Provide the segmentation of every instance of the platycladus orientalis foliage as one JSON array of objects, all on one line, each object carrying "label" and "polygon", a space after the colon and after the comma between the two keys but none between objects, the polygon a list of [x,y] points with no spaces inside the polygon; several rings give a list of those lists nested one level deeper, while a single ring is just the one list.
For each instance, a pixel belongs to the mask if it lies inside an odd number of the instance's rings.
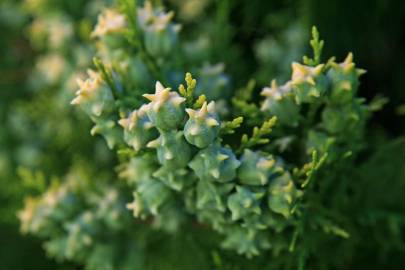
[{"label": "platycladus orientalis foliage", "polygon": [[[229,99],[227,89],[232,87],[222,63],[211,72],[195,77],[170,61],[180,52],[175,49],[181,47],[181,26],[173,22],[174,14],[146,1],[143,7],[138,7],[124,0],[118,8],[105,10],[100,16],[92,36],[97,42],[98,51],[94,61],[95,67],[89,70],[87,79],[78,81],[79,90],[71,103],[81,108],[95,124],[90,133],[103,135],[111,149],[117,150],[120,162],[119,176],[126,180],[127,189],[133,194],[133,201],[128,202],[124,211],[115,191],[100,190],[98,196],[108,196],[112,210],[104,216],[84,213],[74,223],[67,225],[68,237],[63,239],[68,251],[64,256],[70,258],[93,243],[98,219],[103,219],[107,231],[129,223],[127,213],[160,229],[173,233],[185,224],[203,224],[222,236],[222,247],[250,257],[262,255],[269,249],[276,258],[278,252],[294,249],[303,233],[311,198],[313,184],[324,166],[345,161],[359,151],[366,121],[372,111],[357,94],[359,78],[365,71],[356,67],[351,52],[341,63],[332,57],[325,63],[319,62],[323,44],[315,27],[311,44],[314,50],[314,58],[304,57],[303,63],[293,62],[290,80],[280,83],[273,79],[269,86],[263,86],[258,97],[237,95]],[[75,184],[67,184],[49,192],[37,202],[29,202],[20,216],[24,231],[46,236],[45,230],[56,230],[48,218],[61,218],[56,210],[66,215],[70,210],[66,200],[75,200]],[[323,217],[309,221],[315,227],[343,238],[350,236],[333,218]],[[96,207],[97,201],[84,200],[86,207]],[[188,64],[195,70],[204,68],[192,62]],[[47,247],[55,254],[59,254],[54,245]],[[185,73],[184,83],[177,78]],[[204,83],[204,87],[199,86],[200,79]]]}]

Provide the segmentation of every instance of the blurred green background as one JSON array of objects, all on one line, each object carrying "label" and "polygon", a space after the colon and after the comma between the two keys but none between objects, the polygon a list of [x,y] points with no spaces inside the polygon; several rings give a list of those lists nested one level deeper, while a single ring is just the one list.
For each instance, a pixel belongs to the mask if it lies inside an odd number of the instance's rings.
[{"label": "blurred green background", "polygon": [[[50,183],[52,178],[60,178],[67,174],[72,167],[89,165],[94,171],[104,171],[107,175],[115,172],[102,168],[113,168],[115,161],[101,140],[90,136],[89,131],[90,124],[86,117],[77,112],[69,106],[69,100],[73,97],[78,68],[84,70],[91,62],[92,48],[88,45],[89,34],[102,7],[110,2],[98,0],[72,0],[68,1],[34,0],[19,1],[11,0],[1,0],[0,8],[0,186],[0,269],[80,269],[79,265],[57,264],[52,260],[47,259],[38,240],[20,235],[17,213],[23,204],[24,196],[40,194]],[[371,140],[378,142],[404,134],[405,128],[405,21],[405,1],[367,0],[301,0],[297,1],[287,0],[235,0],[227,2],[230,16],[227,29],[215,29],[219,39],[229,38],[229,42],[217,47],[207,60],[225,61],[228,71],[232,76],[236,87],[244,85],[249,78],[257,78],[260,85],[268,84],[272,77],[281,77],[289,71],[289,63],[309,51],[308,41],[310,26],[316,25],[326,43],[325,58],[335,55],[339,59],[344,58],[348,50],[354,53],[357,65],[368,71],[361,81],[360,94],[370,100],[378,94],[389,98],[389,103],[373,117],[368,128],[373,131]],[[181,21],[187,22],[187,1],[172,0],[164,2],[176,11]],[[208,21],[218,13],[218,1],[205,1],[200,11]],[[190,27],[199,22],[192,22],[186,27]]]}]

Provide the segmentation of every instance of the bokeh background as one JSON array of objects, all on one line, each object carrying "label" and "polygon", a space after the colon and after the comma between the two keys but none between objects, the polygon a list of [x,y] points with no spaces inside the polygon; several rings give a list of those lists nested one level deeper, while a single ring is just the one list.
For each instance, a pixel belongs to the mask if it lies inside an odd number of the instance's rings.
[{"label": "bokeh background", "polygon": [[[58,264],[46,257],[38,240],[21,235],[17,216],[26,196],[40,194],[56,179],[64,178],[74,169],[85,174],[92,174],[96,171],[108,176],[115,173],[107,169],[114,167],[115,161],[102,140],[89,134],[90,124],[87,118],[68,105],[76,90],[75,79],[83,74],[77,71],[90,65],[93,48],[89,44],[89,34],[102,7],[113,2],[106,0],[72,0],[68,1],[40,0],[0,0],[0,217],[0,269],[80,269],[80,266],[64,263]],[[356,64],[368,71],[361,79],[360,95],[370,100],[379,95],[386,97],[389,101],[382,110],[376,113],[369,124],[374,143],[403,135],[405,130],[405,7],[405,1],[373,0],[272,0],[239,0],[227,1],[226,7],[231,15],[226,28],[215,28],[215,22],[222,19],[218,5],[219,0],[169,0],[164,3],[176,12],[179,21],[187,24],[184,31],[192,29],[193,25],[204,22],[212,23],[212,29],[218,40],[225,39],[210,55],[205,56],[210,62],[224,62],[236,88],[246,84],[248,78],[256,78],[260,85],[268,84],[273,77],[284,78],[290,69],[289,63],[310,52],[308,42],[311,25],[316,25],[326,43],[324,54],[325,59],[333,55],[342,60],[350,49],[354,54]],[[190,20],[196,17],[202,20]]]}]

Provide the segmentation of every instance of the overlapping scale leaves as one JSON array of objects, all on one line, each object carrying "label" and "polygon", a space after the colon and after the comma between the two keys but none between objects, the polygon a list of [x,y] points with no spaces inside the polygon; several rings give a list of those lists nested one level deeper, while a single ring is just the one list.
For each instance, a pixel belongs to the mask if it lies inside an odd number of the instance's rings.
[{"label": "overlapping scale leaves", "polygon": [[[195,215],[200,222],[209,224],[216,230],[226,236],[224,247],[233,249],[248,256],[257,255],[263,250],[271,247],[271,239],[266,238],[267,231],[276,230],[281,217],[287,227],[294,218],[293,208],[303,193],[287,164],[280,156],[252,149],[245,149],[241,155],[237,150],[225,145],[219,134],[222,122],[215,108],[215,102],[204,102],[193,107],[186,107],[186,98],[157,81],[154,94],[145,94],[144,97],[150,101],[119,121],[124,130],[124,141],[138,153],[126,166],[126,170],[133,168],[133,173],[124,174],[134,186],[134,201],[126,206],[133,211],[134,216],[142,218],[153,217],[160,219],[173,213],[169,219],[179,219],[172,224],[180,224],[184,214],[178,211],[179,207]],[[303,104],[312,102],[316,99],[320,102],[330,102],[337,97],[336,91],[354,91],[357,84],[357,73],[355,77],[346,72],[357,72],[346,63],[351,60],[351,56],[342,64],[333,64],[327,69],[323,64],[313,67],[297,63],[293,64],[292,80],[280,87],[273,81],[271,88],[264,88],[263,93],[265,98],[262,108],[263,112],[281,117],[280,125],[298,125],[300,118],[299,113]],[[323,109],[320,128],[309,133],[325,134],[326,138],[331,134],[339,135],[337,130],[333,128],[334,122],[338,121],[337,126],[354,124],[353,119],[328,119],[330,106]],[[313,151],[325,152],[326,141],[310,135],[307,144]],[[352,110],[354,93],[348,100],[350,104],[335,104]],[[350,89],[344,84],[353,85]],[[344,78],[343,87],[340,78]],[[319,141],[315,143],[310,140]]]},{"label": "overlapping scale leaves", "polygon": [[125,203],[126,199],[120,187],[113,185],[102,179],[97,183],[92,183],[86,179],[87,175],[79,171],[72,171],[64,182],[53,185],[42,197],[34,198],[27,198],[25,209],[18,213],[21,223],[21,229],[23,233],[35,234],[45,239],[44,247],[48,254],[62,261],[66,259],[83,263],[87,269],[127,269],[134,266],[133,258],[137,257],[135,250],[138,249],[138,243],[135,239],[126,242],[128,250],[120,254],[115,251],[122,248],[121,237],[130,238],[134,228],[130,214],[126,208]]},{"label": "overlapping scale leaves", "polygon": [[[278,150],[275,143],[262,136],[270,134],[269,129],[254,127],[252,137],[237,133],[231,138],[223,132],[228,126],[232,108],[226,101],[222,102],[221,108],[216,107],[217,102],[207,99],[203,94],[208,93],[208,97],[217,97],[211,90],[197,87],[190,74],[186,75],[187,89],[182,85],[178,93],[154,76],[155,69],[164,57],[168,56],[177,39],[178,27],[170,21],[174,14],[165,12],[160,8],[154,9],[148,1],[138,11],[138,23],[144,35],[147,54],[139,54],[144,57],[152,55],[157,60],[143,63],[151,75],[138,77],[147,80],[139,83],[126,73],[130,70],[125,54],[117,48],[101,56],[104,65],[98,65],[98,71],[91,71],[87,80],[78,82],[80,89],[72,103],[82,108],[95,123],[92,133],[98,133],[105,137],[109,146],[117,148],[125,157],[121,159],[120,176],[125,179],[133,194],[133,201],[126,204],[135,218],[151,220],[153,226],[169,231],[176,231],[181,224],[197,222],[208,226],[223,236],[222,246],[249,257],[260,254],[271,248],[277,249],[277,237],[294,231],[305,209],[301,203],[305,196],[305,190],[314,172],[324,161],[329,162],[340,159],[353,149],[368,112],[362,100],[356,98],[358,78],[362,71],[355,68],[350,54],[342,64],[331,61],[326,64],[292,63],[292,79],[279,86],[275,81],[261,92],[264,99],[251,105],[257,109],[257,120],[262,119],[264,123],[273,116],[277,117],[275,142],[286,142],[282,148],[298,152],[289,156]],[[115,17],[108,29],[96,28],[96,36],[119,33],[126,24],[122,19]],[[76,224],[66,228],[75,236],[77,230],[86,230],[81,224],[92,221],[91,215],[82,215]],[[161,65],[163,77],[176,90],[172,70],[165,70],[165,65]],[[85,235],[75,242],[81,247],[85,247],[91,236]],[[342,131],[353,131],[353,137],[343,136]],[[292,128],[300,137],[289,134]],[[124,74],[117,75],[114,71],[121,69]],[[214,84],[226,84],[228,79]],[[37,234],[41,232],[37,229],[29,229]],[[247,123],[244,130],[253,128]],[[236,136],[242,143],[235,143]],[[198,88],[198,96],[192,92]],[[155,84],[154,94],[150,87]],[[124,92],[126,85],[131,91]],[[211,84],[207,83],[203,86],[210,88]],[[283,245],[282,249],[288,249],[288,245]],[[334,155],[329,153],[332,147]],[[139,87],[131,89],[134,84]]]}]

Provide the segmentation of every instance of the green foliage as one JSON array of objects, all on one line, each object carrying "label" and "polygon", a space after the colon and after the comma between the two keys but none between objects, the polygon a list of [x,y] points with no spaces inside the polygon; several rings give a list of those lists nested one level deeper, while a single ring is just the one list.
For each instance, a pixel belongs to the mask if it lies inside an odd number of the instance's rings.
[{"label": "green foliage", "polygon": [[187,87],[183,87],[185,86],[182,84],[180,84],[178,89],[180,94],[185,98],[188,105],[189,106],[192,104],[193,100],[193,93],[195,89],[197,81],[192,77],[191,73],[186,73],[185,79]]},{"label": "green foliage", "polygon": [[243,122],[243,117],[238,117],[230,121],[226,121],[222,123],[221,130],[221,134],[233,134],[235,133],[235,129],[239,128]]},{"label": "green foliage", "polygon": [[59,260],[68,259],[85,264],[87,269],[127,269],[131,267],[136,267],[137,262],[132,259],[132,254],[137,248],[137,241],[129,241],[128,250],[122,254],[118,253],[121,248],[121,237],[131,237],[132,228],[130,216],[125,207],[125,197],[118,187],[113,188],[104,180],[100,179],[96,182],[90,182],[87,174],[78,170],[74,170],[63,183],[54,184],[39,199],[27,198],[25,209],[18,214],[22,223],[21,227],[22,233],[34,233],[46,239],[44,246],[48,254]]},{"label": "green foliage", "polygon": [[239,151],[240,151],[247,148],[251,148],[254,146],[269,143],[269,139],[263,137],[268,135],[272,132],[272,128],[276,123],[277,118],[276,117],[272,117],[272,118],[266,121],[264,121],[261,127],[254,127],[253,132],[251,137],[249,139],[248,135],[244,134],[241,139],[241,145],[239,149]]},{"label": "green foliage", "polygon": [[188,109],[185,111],[189,114],[189,118],[184,127],[185,135],[186,138],[189,143],[198,147],[199,148],[204,148],[213,143],[217,137],[220,127],[219,118],[215,111],[215,102],[210,102],[207,106],[207,102],[204,103],[199,111]]},{"label": "green foliage", "polygon": [[1,125],[0,130],[0,183],[3,187],[0,192],[0,219],[2,246],[0,250],[2,264],[1,269],[25,269],[29,268],[48,269],[73,269],[75,265],[68,263],[58,265],[46,257],[38,239],[30,237],[22,237],[18,229],[17,211],[22,207],[24,196],[37,196],[45,191],[57,175],[64,175],[72,163],[79,163],[91,158],[97,161],[95,167],[112,166],[111,159],[103,141],[90,139],[88,119],[83,117],[67,105],[74,95],[75,80],[83,75],[82,71],[91,63],[91,48],[84,43],[90,33],[84,25],[90,25],[98,10],[92,8],[89,1],[75,0],[67,2],[57,2],[45,0],[37,1],[7,1],[0,2],[0,28],[3,34],[0,43],[4,57],[0,59],[1,72],[5,80],[1,79],[0,110]]},{"label": "green foliage", "polygon": [[319,33],[316,27],[314,25],[312,28],[312,38],[310,42],[310,44],[313,50],[313,59],[308,58],[310,57],[304,56],[303,61],[306,65],[314,66],[318,65],[321,61],[321,57],[323,48],[324,46],[324,42],[323,40],[319,40]]},{"label": "green foliage", "polygon": [[[342,63],[333,58],[322,64],[323,43],[315,26],[312,31],[313,58],[304,57],[303,63],[295,62],[303,52],[304,32],[292,21],[276,39],[266,36],[244,36],[240,41],[238,36],[256,25],[249,12],[258,2],[220,1],[217,8],[203,9],[210,1],[172,1],[170,6],[178,9],[184,23],[181,28],[174,20],[174,13],[165,10],[162,1],[141,1],[121,0],[112,7],[102,9],[93,32],[89,28],[93,12],[62,17],[59,27],[72,21],[76,36],[68,36],[55,44],[33,26],[30,31],[33,45],[49,55],[42,57],[36,74],[41,80],[31,79],[39,93],[30,104],[21,105],[24,117],[41,123],[39,132],[24,130],[25,138],[33,135],[31,142],[45,144],[57,139],[44,158],[30,158],[32,150],[20,155],[29,161],[38,160],[38,164],[27,166],[41,171],[20,169],[20,175],[29,193],[37,195],[26,201],[25,208],[19,213],[22,231],[42,238],[48,254],[59,261],[72,261],[90,269],[344,269],[362,265],[362,257],[384,264],[391,255],[400,254],[404,248],[400,240],[405,226],[403,207],[400,203],[403,172],[391,166],[389,160],[401,168],[402,155],[392,153],[403,149],[402,140],[384,146],[385,139],[370,139],[367,119],[387,102],[382,97],[369,103],[358,97],[359,77],[365,72],[355,66],[351,52]],[[103,147],[86,138],[90,123],[67,104],[72,100],[94,124],[90,134],[103,136],[110,148],[117,151],[118,166],[112,162]],[[279,86],[275,80],[258,94],[257,87],[267,84],[270,76],[286,82]],[[52,4],[40,0],[38,14],[44,15]],[[74,100],[70,79],[78,75],[79,85]],[[245,46],[243,38],[256,42],[254,56]],[[280,17],[268,15],[269,25],[287,23]],[[71,149],[60,162],[57,149]],[[82,71],[91,65],[91,58],[94,66],[85,80]],[[242,17],[240,30],[233,28],[231,21],[238,20]],[[215,21],[204,14],[215,10]],[[386,176],[392,181],[384,185],[379,180]],[[56,181],[52,173],[65,176]],[[286,67],[292,62],[292,74]],[[117,177],[110,174],[117,167]],[[17,119],[14,129],[23,121]],[[258,66],[251,60],[258,57]],[[75,56],[78,51],[84,51],[83,55]],[[389,186],[389,192],[379,192]],[[255,12],[265,12],[256,7]]]},{"label": "green foliage", "polygon": [[[274,81],[271,88],[264,88],[262,94],[266,98],[261,107],[256,100],[251,100],[254,84],[248,83],[246,94],[239,94],[233,100],[233,106],[247,112],[243,116],[248,119],[260,114],[269,117],[253,128],[252,136],[242,134],[240,146],[235,149],[224,144],[233,144],[224,135],[235,134],[235,129],[241,126],[243,117],[225,123],[220,119],[227,114],[220,113],[213,102],[203,102],[199,110],[195,110],[193,93],[199,86],[190,73],[186,73],[186,87],[182,84],[178,87],[180,95],[157,81],[154,94],[143,94],[150,102],[141,106],[143,122],[160,135],[154,140],[144,137],[135,149],[138,153],[136,159],[143,163],[130,161],[126,167],[138,164],[152,169],[142,173],[123,174],[127,181],[134,184],[134,201],[128,205],[136,217],[153,218],[155,226],[170,231],[192,221],[190,214],[201,223],[210,225],[217,232],[225,236],[222,246],[250,257],[259,255],[267,249],[273,249],[272,238],[283,237],[274,257],[280,252],[294,251],[294,246],[306,245],[305,241],[300,245],[300,237],[307,232],[307,227],[321,228],[319,233],[346,238],[350,235],[338,225],[339,219],[322,212],[311,214],[311,204],[319,208],[322,204],[314,196],[322,169],[322,165],[339,170],[340,166],[344,167],[354,161],[348,156],[354,156],[360,149],[365,121],[372,110],[356,97],[359,76],[364,72],[355,68],[351,53],[342,64],[330,60],[327,65],[319,63],[323,44],[316,29],[313,27],[313,38],[311,42],[314,52],[314,59],[305,58],[305,64],[293,62],[291,80],[280,87]],[[105,98],[103,84],[94,84],[93,75],[82,84],[75,100],[93,120],[114,117],[88,110],[83,93],[90,90],[87,85],[95,85],[90,89],[98,104],[106,104],[112,95]],[[267,137],[275,128],[277,132],[273,135],[282,140],[287,133],[298,134],[293,142],[285,148],[298,153],[293,159],[274,150],[274,146]],[[160,27],[169,31],[172,16],[162,11],[160,7],[154,10],[148,1],[138,15],[164,20]],[[161,63],[162,74],[171,64],[162,48],[150,48],[148,53]],[[138,43],[148,48],[147,34],[154,29],[142,29],[144,21],[138,17],[139,26],[131,31],[146,31],[144,39],[138,37]],[[116,115],[130,105],[121,107],[115,102]],[[299,258],[306,258],[307,254],[297,248]],[[108,138],[108,130],[100,130],[101,134]],[[133,147],[126,130],[126,142]],[[307,215],[315,215],[308,224]],[[130,119],[122,119],[121,123],[129,123]],[[123,61],[113,57],[108,61]],[[276,125],[277,116],[283,120]],[[114,36],[121,32],[114,28]],[[228,104],[223,101],[222,106],[227,108]],[[347,129],[353,133],[348,138]],[[293,242],[285,241],[292,236]],[[252,152],[258,148],[262,152]],[[125,85],[125,80],[118,83]],[[107,84],[118,85],[114,82]]]}]

